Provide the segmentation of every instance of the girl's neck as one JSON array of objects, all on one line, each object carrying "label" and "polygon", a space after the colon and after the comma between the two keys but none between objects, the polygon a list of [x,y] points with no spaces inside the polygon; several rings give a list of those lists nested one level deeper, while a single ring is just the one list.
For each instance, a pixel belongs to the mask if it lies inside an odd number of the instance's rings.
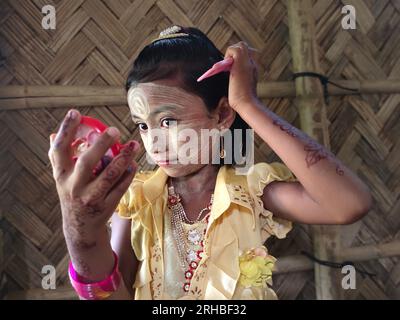
[{"label": "girl's neck", "polygon": [[209,164],[204,166],[197,171],[191,174],[182,177],[172,178],[173,185],[177,193],[182,194],[200,194],[206,192],[213,192],[215,187],[216,179],[219,169],[217,165]]}]

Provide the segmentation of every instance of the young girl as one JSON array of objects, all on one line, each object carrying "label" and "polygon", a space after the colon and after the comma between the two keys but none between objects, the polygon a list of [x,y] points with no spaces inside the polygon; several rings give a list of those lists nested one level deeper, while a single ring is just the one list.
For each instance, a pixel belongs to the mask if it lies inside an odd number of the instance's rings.
[{"label": "young girl", "polygon": [[[90,171],[120,135],[117,129],[109,128],[73,165],[70,146],[79,124],[80,113],[71,109],[57,134],[52,134],[49,154],[62,209],[64,232],[71,261],[69,271],[71,282],[81,299],[277,299],[271,287],[271,274],[275,260],[262,244],[272,235],[283,239],[292,227],[292,221],[309,224],[348,224],[360,219],[370,209],[371,197],[366,186],[328,150],[269,110],[256,96],[257,69],[253,50],[243,42],[230,46],[224,56],[199,29],[174,26],[163,32],[143,49],[136,60],[127,82],[128,102],[133,120],[137,124],[148,156],[160,166],[154,171],[137,172],[133,159],[139,148],[138,142],[130,141],[97,178]],[[284,163],[257,163],[244,175],[237,172],[237,163],[225,160],[234,154],[246,155],[251,145],[220,146],[220,164],[213,163],[212,149],[203,140],[190,154],[188,162],[179,161],[185,141],[170,139],[185,129],[200,135],[202,130],[242,130],[242,135],[249,126],[268,144]],[[223,57],[234,60],[231,71],[221,73],[200,82],[195,80]],[[106,224],[112,215],[111,242]],[[164,139],[168,142],[162,148],[157,141]]]}]

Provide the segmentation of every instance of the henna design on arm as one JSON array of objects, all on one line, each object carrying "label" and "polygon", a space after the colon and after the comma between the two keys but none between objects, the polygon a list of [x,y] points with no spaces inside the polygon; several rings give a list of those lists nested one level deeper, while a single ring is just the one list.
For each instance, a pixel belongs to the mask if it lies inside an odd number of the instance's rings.
[{"label": "henna design on arm", "polygon": [[337,163],[335,156],[323,146],[308,136],[303,132],[293,126],[284,120],[280,118],[271,112],[268,112],[273,120],[273,125],[278,126],[282,131],[286,132],[289,136],[300,139],[306,143],[304,149],[306,152],[306,156],[305,160],[308,168],[314,165],[320,161],[326,159],[330,159],[336,163],[336,173],[341,176],[344,176],[344,171],[341,167],[341,165]]},{"label": "henna design on arm", "polygon": [[344,171],[339,164],[336,166],[336,173],[341,176],[345,175],[344,174]]},{"label": "henna design on arm", "polygon": [[316,142],[314,141],[309,141],[307,145],[304,146],[304,150],[307,152],[306,159],[307,167],[309,168],[317,163],[321,160],[327,159],[329,155],[328,151],[322,146]]},{"label": "henna design on arm", "polygon": [[323,146],[318,143],[310,138],[308,138],[308,143],[304,146],[304,150],[307,152],[306,159],[307,167],[309,168],[320,161],[325,159],[329,159],[336,164],[335,172],[340,176],[344,176],[344,171],[341,166],[341,165],[332,153]]},{"label": "henna design on arm", "polygon": [[70,226],[66,226],[65,229],[65,237],[67,245],[68,246],[70,250],[74,251],[76,250],[81,252],[83,251],[87,251],[96,247],[97,246],[97,242],[96,241],[92,241],[84,240],[81,238],[85,235],[83,231],[79,231]]},{"label": "henna design on arm", "polygon": [[291,124],[286,123],[278,118],[277,118],[273,120],[273,124],[276,126],[278,126],[281,130],[285,132],[289,135],[293,137],[298,137],[298,135],[296,132],[297,129],[290,125]]},{"label": "henna design on arm", "polygon": [[90,278],[90,277],[92,274],[91,268],[89,266],[85,261],[84,259],[78,257],[74,259],[73,260],[73,264],[74,268],[80,276],[84,277],[85,278]]},{"label": "henna design on arm", "polygon": [[83,220],[83,214],[80,212],[72,217],[66,218],[63,226],[65,239],[68,247],[73,250],[85,251],[96,247],[97,243],[95,240],[89,240],[85,231],[85,223]]}]

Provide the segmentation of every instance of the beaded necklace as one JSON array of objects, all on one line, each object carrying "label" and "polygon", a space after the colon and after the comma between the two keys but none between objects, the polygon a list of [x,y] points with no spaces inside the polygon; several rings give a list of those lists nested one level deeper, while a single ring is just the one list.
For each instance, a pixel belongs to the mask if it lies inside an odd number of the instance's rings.
[{"label": "beaded necklace", "polygon": [[[184,223],[192,224],[201,222],[207,225],[214,196],[212,193],[209,204],[200,211],[196,219],[192,220],[188,218],[182,204],[180,195],[176,192],[171,182],[168,188],[168,208],[172,210],[171,219],[171,227],[180,262],[181,267],[184,272],[186,282],[184,283],[183,290],[188,293],[190,287],[190,283],[194,273],[202,257],[204,249],[204,242],[203,240],[206,229],[204,225],[202,225],[205,231],[201,232],[196,228],[192,229],[187,232],[184,227]],[[201,217],[205,211],[209,211],[204,218],[200,220]],[[198,247],[198,250],[193,249]]]}]

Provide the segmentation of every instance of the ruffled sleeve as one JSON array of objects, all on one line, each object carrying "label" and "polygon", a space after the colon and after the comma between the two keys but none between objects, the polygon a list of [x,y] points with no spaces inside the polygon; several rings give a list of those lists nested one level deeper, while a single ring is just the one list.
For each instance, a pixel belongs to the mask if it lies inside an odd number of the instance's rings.
[{"label": "ruffled sleeve", "polygon": [[142,186],[144,181],[154,172],[152,171],[141,171],[136,174],[130,186],[121,199],[115,211],[116,211],[121,218],[132,219],[137,212],[146,204]]},{"label": "ruffled sleeve", "polygon": [[258,214],[262,242],[264,242],[271,236],[275,236],[280,239],[285,238],[288,233],[292,228],[292,222],[285,219],[275,217],[271,211],[265,209],[261,198],[265,186],[274,181],[284,181],[291,182],[298,181],[288,167],[282,163],[277,162],[269,163],[262,162],[254,165],[249,171],[247,178],[248,185],[250,193],[255,202],[255,212],[257,216]]}]

